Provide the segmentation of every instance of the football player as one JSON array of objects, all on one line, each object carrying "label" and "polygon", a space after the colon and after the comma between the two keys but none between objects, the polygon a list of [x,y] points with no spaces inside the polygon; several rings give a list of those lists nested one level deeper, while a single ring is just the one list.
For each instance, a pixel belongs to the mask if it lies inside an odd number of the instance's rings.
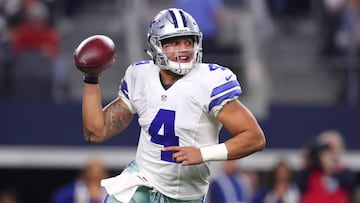
[{"label": "football player", "polygon": [[[118,134],[126,128],[136,113],[141,128],[135,160],[129,164],[120,175],[103,180],[101,184],[105,187],[109,195],[104,202],[109,203],[120,203],[134,202],[138,203],[153,202],[177,202],[198,203],[203,202],[206,195],[209,183],[208,178],[210,174],[209,165],[211,161],[229,160],[238,159],[264,149],[265,139],[263,132],[253,115],[238,99],[242,91],[235,74],[225,67],[215,64],[202,63],[202,35],[196,22],[189,14],[180,9],[172,8],[160,11],[152,21],[148,29],[148,53],[152,60],[138,62],[130,65],[120,83],[118,97],[103,108],[98,80],[101,73],[89,75],[85,73],[83,96],[83,110],[84,134],[86,140],[92,142],[101,142]],[[219,143],[219,131],[223,126],[234,136],[223,143]]]}]

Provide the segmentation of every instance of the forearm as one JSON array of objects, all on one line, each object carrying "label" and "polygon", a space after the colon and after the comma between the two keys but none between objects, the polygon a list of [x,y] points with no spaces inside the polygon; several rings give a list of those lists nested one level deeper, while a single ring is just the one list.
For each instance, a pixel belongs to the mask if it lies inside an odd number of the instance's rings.
[{"label": "forearm", "polygon": [[224,143],[203,147],[200,148],[201,158],[202,156],[202,161],[214,161],[227,160],[238,159],[249,155],[255,152],[263,149],[265,145],[265,140],[264,136],[261,131],[255,136],[254,133],[248,132],[243,132],[228,140]]},{"label": "forearm", "polygon": [[263,150],[265,146],[265,138],[261,130],[257,130],[259,131],[244,131],[239,133],[230,139],[225,142],[228,152],[228,160],[241,158],[249,155],[255,152]]},{"label": "forearm", "polygon": [[102,108],[100,85],[88,84],[85,83],[83,91],[82,108],[83,125],[84,135],[85,140],[91,142],[97,142],[101,141],[105,138],[106,132],[105,123],[105,119],[104,114]]}]

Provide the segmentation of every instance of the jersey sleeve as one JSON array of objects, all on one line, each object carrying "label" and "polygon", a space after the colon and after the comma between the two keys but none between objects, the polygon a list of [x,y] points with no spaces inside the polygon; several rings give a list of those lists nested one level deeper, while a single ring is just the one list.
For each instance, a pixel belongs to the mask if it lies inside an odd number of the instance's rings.
[{"label": "jersey sleeve", "polygon": [[208,106],[208,111],[216,117],[217,115],[226,103],[233,100],[238,99],[242,92],[242,90],[236,76],[230,69],[223,67],[218,67],[218,69],[214,71],[211,89],[210,94],[210,100]]},{"label": "jersey sleeve", "polygon": [[118,95],[121,99],[123,101],[126,103],[130,111],[134,114],[136,113],[136,109],[135,108],[132,104],[131,97],[131,92],[135,83],[133,75],[133,65],[130,65],[127,69],[124,76],[121,81],[119,87]]}]

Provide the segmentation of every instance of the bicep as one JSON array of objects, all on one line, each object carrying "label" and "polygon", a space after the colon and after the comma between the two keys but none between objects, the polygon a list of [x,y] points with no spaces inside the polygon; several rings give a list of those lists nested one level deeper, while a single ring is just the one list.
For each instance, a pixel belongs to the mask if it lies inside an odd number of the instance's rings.
[{"label": "bicep", "polygon": [[252,114],[241,102],[236,99],[234,99],[226,104],[220,111],[217,116],[217,118],[223,125],[232,135],[236,135],[242,132],[249,130],[255,130],[259,128],[258,124],[255,118]]},{"label": "bicep", "polygon": [[265,138],[261,128],[255,118],[249,110],[242,104],[236,99],[227,103],[220,111],[217,116],[218,119],[223,125],[234,137],[230,139],[225,142],[228,150],[228,159],[234,159],[241,158],[257,151],[264,149],[265,145]]},{"label": "bicep", "polygon": [[106,136],[107,139],[119,133],[125,129],[129,124],[133,118],[133,115],[128,107],[124,101],[123,102],[119,96],[118,98],[113,101],[103,108],[105,116]]}]

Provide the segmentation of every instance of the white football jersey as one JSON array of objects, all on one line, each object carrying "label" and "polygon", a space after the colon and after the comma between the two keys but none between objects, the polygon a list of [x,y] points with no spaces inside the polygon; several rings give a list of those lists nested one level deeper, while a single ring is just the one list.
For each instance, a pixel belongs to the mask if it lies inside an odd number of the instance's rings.
[{"label": "white football jersey", "polygon": [[141,131],[135,160],[141,172],[154,186],[159,191],[169,197],[184,200],[200,199],[206,194],[208,187],[208,178],[210,174],[208,163],[203,163],[198,165],[186,166],[176,163],[172,158],[172,152],[163,152],[162,149],[167,146],[191,146],[200,147],[218,144],[218,135],[222,125],[216,118],[217,114],[228,101],[238,98],[241,93],[241,89],[235,74],[228,69],[215,64],[199,64],[195,67],[166,90],[162,85],[160,80],[159,67],[151,61],[142,61],[129,66],[119,88],[119,95],[132,112],[138,114],[138,122],[141,127]]}]

